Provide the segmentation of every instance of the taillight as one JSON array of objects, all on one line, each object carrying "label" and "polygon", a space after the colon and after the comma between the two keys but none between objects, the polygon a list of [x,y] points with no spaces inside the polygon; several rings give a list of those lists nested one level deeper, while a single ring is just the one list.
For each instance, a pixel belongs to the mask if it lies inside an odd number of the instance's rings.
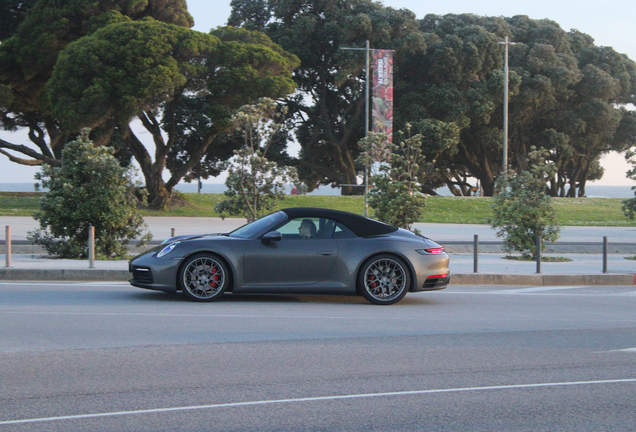
[{"label": "taillight", "polygon": [[425,249],[425,251],[429,253],[436,254],[442,253],[444,252],[444,248],[442,247],[438,248],[433,248]]},{"label": "taillight", "polygon": [[448,274],[442,274],[438,275],[432,275],[427,277],[427,279],[436,278],[444,278],[448,276]]},{"label": "taillight", "polygon": [[433,248],[421,249],[415,250],[419,253],[424,255],[425,254],[439,254],[444,253],[445,249],[443,247],[439,247],[437,248]]}]

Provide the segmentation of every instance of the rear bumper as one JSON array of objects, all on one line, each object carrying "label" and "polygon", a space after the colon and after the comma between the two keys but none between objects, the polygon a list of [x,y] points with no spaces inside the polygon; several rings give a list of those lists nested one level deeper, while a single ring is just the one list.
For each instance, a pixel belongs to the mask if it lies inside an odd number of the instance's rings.
[{"label": "rear bumper", "polygon": [[415,287],[414,292],[429,291],[441,290],[446,288],[450,282],[451,277],[449,273],[446,277],[430,277],[426,279],[422,285]]}]

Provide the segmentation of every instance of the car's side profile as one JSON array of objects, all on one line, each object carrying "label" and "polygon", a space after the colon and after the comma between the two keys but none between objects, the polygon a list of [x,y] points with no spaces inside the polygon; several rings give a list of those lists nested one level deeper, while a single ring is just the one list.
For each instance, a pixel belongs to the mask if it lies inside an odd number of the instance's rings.
[{"label": "car's side profile", "polygon": [[278,211],[229,233],[175,237],[167,240],[162,245],[132,259],[129,266],[133,276],[131,284],[138,287],[169,292],[183,291],[193,301],[214,301],[227,292],[239,293],[338,294],[361,295],[374,304],[394,304],[410,292],[444,289],[450,280],[449,258],[442,247],[428,238],[357,215],[341,211],[309,208],[293,208]]}]

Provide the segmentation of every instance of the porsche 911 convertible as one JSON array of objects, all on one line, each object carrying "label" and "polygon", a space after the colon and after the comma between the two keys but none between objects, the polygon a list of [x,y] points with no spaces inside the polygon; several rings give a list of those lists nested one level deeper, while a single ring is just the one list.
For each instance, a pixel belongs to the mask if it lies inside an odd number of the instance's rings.
[{"label": "porsche 911 convertible", "polygon": [[386,305],[398,302],[409,292],[439,290],[445,288],[450,280],[449,257],[442,246],[421,235],[354,214],[340,211],[310,208],[292,208],[278,211],[228,233],[172,237],[161,245],[135,257],[128,264],[133,277],[130,283],[137,287],[174,293],[180,290],[190,299],[196,301],[212,301],[218,299],[225,293],[339,294],[360,295],[373,304]]}]

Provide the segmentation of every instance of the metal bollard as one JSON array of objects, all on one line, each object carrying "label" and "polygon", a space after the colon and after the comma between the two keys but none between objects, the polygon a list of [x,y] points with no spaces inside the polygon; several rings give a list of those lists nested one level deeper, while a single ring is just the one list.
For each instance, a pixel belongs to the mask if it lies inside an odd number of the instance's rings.
[{"label": "metal bollard", "polygon": [[479,244],[478,235],[474,235],[474,273],[478,273],[478,262]]},{"label": "metal bollard", "polygon": [[89,234],[88,244],[89,266],[89,268],[95,268],[94,262],[95,252],[95,235],[94,228],[93,226],[89,226],[89,230],[88,234]]},{"label": "metal bollard", "polygon": [[177,233],[176,228],[171,228],[171,237],[175,237],[177,235],[176,233],[176,231]]},{"label": "metal bollard", "polygon": [[603,273],[608,273],[608,237],[604,235],[603,240]]},{"label": "metal bollard", "polygon": [[10,226],[6,226],[5,231],[6,234],[5,239],[5,251],[6,263],[5,267],[9,268],[11,265],[11,228]]},{"label": "metal bollard", "polygon": [[541,273],[541,237],[539,236],[535,236],[536,246],[536,273],[539,274]]}]

